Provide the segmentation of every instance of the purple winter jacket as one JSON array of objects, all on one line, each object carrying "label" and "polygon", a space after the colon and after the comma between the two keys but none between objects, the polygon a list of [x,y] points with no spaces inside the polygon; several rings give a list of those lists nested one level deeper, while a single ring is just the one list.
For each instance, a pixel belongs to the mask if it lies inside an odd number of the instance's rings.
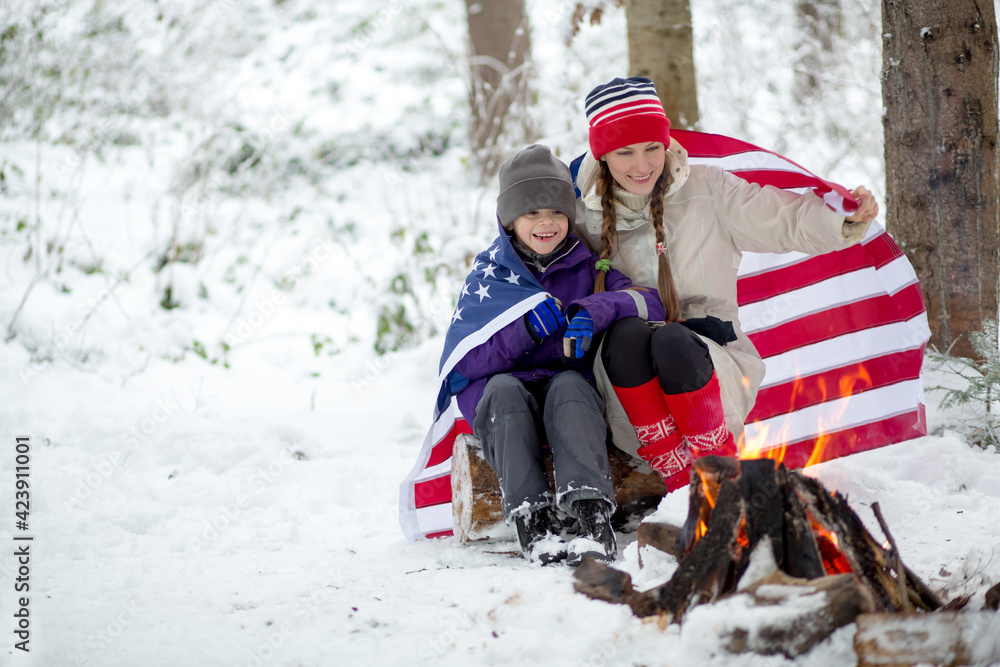
[{"label": "purple winter jacket", "polygon": [[[508,373],[523,381],[538,380],[551,377],[564,370],[577,370],[592,380],[591,368],[596,345],[581,360],[563,357],[563,338],[565,327],[545,338],[540,344],[536,344],[529,333],[524,318],[518,318],[500,330],[487,341],[471,350],[455,367],[456,371],[471,381],[457,396],[458,407],[469,425],[473,424],[477,407],[489,378],[499,373]],[[622,291],[633,285],[627,276],[613,268],[609,269],[605,278],[606,292],[593,294],[594,285],[598,272],[594,264],[600,258],[570,233],[570,243],[560,256],[543,269],[533,263],[524,263],[546,291],[561,302],[568,320],[581,308],[585,308],[593,318],[595,335],[605,330],[617,319],[640,316],[635,296],[639,296],[645,303],[649,321],[662,321],[666,316],[655,288],[637,288],[626,293]]]}]

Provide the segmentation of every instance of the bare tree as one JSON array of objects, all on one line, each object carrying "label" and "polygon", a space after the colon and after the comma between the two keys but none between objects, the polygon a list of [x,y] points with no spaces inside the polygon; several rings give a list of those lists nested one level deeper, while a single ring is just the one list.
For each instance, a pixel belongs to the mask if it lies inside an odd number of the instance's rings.
[{"label": "bare tree", "polygon": [[694,128],[699,119],[693,50],[693,29],[689,0],[625,0],[630,65],[630,75],[648,77],[655,85],[667,115],[673,126],[688,129]]},{"label": "bare tree", "polygon": [[796,0],[796,18],[799,25],[798,37],[796,46],[797,62],[795,71],[794,94],[799,103],[809,101],[817,96],[825,67],[833,61],[834,37],[840,32],[841,16],[840,0]]},{"label": "bare tree", "polygon": [[481,170],[481,180],[486,181],[495,173],[504,158],[505,151],[500,142],[506,131],[515,124],[521,131],[513,143],[529,142],[533,135],[525,110],[530,102],[529,81],[530,57],[530,35],[528,19],[523,0],[466,0],[471,51],[471,82],[469,98],[472,115],[471,140],[473,149],[479,159]]},{"label": "bare tree", "polygon": [[932,334],[931,343],[943,350],[954,344],[953,353],[970,357],[973,352],[967,334],[980,329],[984,321],[997,318],[999,248],[997,159],[998,49],[994,3],[971,0],[883,0],[883,90],[887,192],[887,218],[891,231],[912,262],[923,286]]}]

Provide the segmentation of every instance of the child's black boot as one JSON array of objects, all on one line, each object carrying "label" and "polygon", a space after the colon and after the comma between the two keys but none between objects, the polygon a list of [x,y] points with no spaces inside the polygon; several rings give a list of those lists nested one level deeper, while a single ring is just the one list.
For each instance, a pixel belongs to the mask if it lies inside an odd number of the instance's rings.
[{"label": "child's black boot", "polygon": [[567,544],[560,535],[559,526],[552,507],[544,506],[528,512],[516,515],[515,520],[519,543],[522,553],[527,560],[544,564],[556,562],[566,559],[567,554]]},{"label": "child's black boot", "polygon": [[573,503],[572,508],[578,519],[579,529],[578,536],[569,542],[568,549],[567,564],[574,566],[581,564],[586,558],[591,557],[604,562],[612,562],[617,554],[616,540],[610,519],[612,512],[610,504],[602,499],[583,499]]}]

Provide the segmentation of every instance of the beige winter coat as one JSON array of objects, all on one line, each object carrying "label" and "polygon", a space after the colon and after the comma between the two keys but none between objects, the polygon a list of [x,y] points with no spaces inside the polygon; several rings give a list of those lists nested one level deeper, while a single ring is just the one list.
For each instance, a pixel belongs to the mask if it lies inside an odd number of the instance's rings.
[{"label": "beige winter coat", "polygon": [[[740,326],[737,301],[737,272],[743,251],[780,253],[791,251],[819,254],[851,246],[864,238],[869,223],[848,223],[814,195],[799,196],[779,189],[751,184],[714,166],[688,164],[686,151],[673,139],[665,161],[672,180],[664,199],[664,227],[668,257],[680,300],[681,319],[713,316],[732,322],[739,340],[722,346],[702,336],[710,350],[721,388],[727,424],[738,442],[748,413],[752,409],[765,369],[762,359]],[[635,285],[657,285],[655,237],[648,204],[638,213],[616,201],[617,239],[611,265],[629,276]],[[574,232],[599,252],[603,214],[596,190],[597,162],[588,154],[577,178],[581,193]],[[640,445],[597,356],[594,372],[607,407],[607,417],[616,446],[634,455]]]}]

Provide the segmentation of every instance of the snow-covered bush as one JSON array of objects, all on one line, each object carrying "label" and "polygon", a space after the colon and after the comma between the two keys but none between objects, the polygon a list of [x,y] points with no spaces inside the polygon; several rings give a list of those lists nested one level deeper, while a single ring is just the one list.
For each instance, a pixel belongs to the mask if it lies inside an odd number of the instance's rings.
[{"label": "snow-covered bush", "polygon": [[1000,349],[998,345],[998,329],[996,321],[988,320],[983,322],[983,330],[970,334],[970,342],[978,358],[972,359],[936,353],[930,353],[939,369],[948,371],[959,386],[955,388],[936,387],[930,388],[943,391],[940,408],[944,410],[961,408],[961,416],[956,420],[965,426],[967,440],[984,449],[992,447],[1000,451],[1000,406],[996,406],[1000,398]]},{"label": "snow-covered bush", "polygon": [[[129,373],[154,358],[179,359],[190,352],[212,363],[240,363],[241,351],[269,343],[333,355],[354,344],[382,354],[417,344],[444,330],[470,259],[495,235],[495,177],[481,187],[468,147],[467,38],[463,4],[438,0],[332,3],[307,0],[116,1],[46,0],[7,2],[0,12],[0,248],[9,279],[0,286],[0,324],[9,343],[29,349],[35,365],[59,360],[88,367],[113,357]],[[693,7],[703,130],[733,134],[781,151],[834,179],[881,189],[880,155],[878,111],[853,99],[876,82],[878,39],[843,45],[859,30],[877,36],[877,7],[844,9],[867,17],[835,46],[837,62],[824,81],[823,99],[845,102],[798,109],[789,90],[795,64],[769,34],[794,30],[792,9],[755,0],[744,9],[717,1]],[[536,102],[527,119],[543,142],[568,163],[587,146],[583,99],[591,86],[627,72],[624,9],[609,6],[600,25],[582,25],[569,47],[564,39],[575,7],[570,3],[529,3]],[[816,130],[814,124],[836,121],[835,129]]]},{"label": "snow-covered bush", "polygon": [[428,301],[451,284],[437,284],[436,275],[454,269],[433,258],[456,231],[474,229],[446,196],[464,200],[464,180],[440,183],[440,165],[461,167],[465,89],[457,64],[465,44],[453,29],[462,9],[438,2],[355,5],[298,1],[115,3],[53,0],[8,3],[0,20],[0,169],[2,248],[12,280],[0,288],[6,338],[32,352],[33,363],[91,363],[113,354],[135,368],[151,357],[176,359],[191,351],[209,361],[228,361],[238,347],[274,336],[331,355],[355,341],[385,351],[416,342],[438,331],[450,313]]}]

